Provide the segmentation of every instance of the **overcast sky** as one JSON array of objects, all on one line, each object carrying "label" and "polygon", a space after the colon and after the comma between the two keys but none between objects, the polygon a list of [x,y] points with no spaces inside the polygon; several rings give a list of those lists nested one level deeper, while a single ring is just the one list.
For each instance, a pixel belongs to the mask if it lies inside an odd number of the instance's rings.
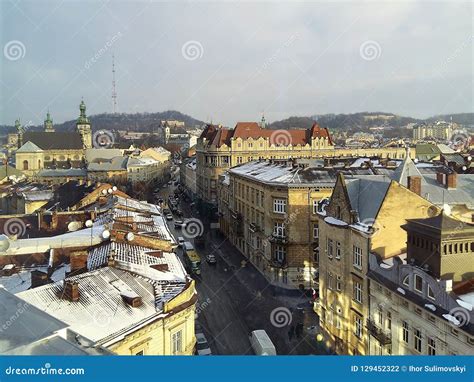
[{"label": "overcast sky", "polygon": [[57,123],[76,118],[81,97],[86,101],[89,115],[112,111],[112,89],[111,56],[115,53],[118,112],[153,112],[175,109],[199,119],[232,126],[238,121],[259,120],[263,110],[269,122],[290,116],[365,111],[383,111],[418,117],[426,117],[436,114],[473,111],[473,58],[472,4],[451,2],[369,2],[253,3],[249,2],[215,3],[196,2],[38,1],[1,0],[0,5],[0,39],[3,54],[0,58],[0,124],[12,124],[18,116],[25,123],[41,123],[48,108]]}]

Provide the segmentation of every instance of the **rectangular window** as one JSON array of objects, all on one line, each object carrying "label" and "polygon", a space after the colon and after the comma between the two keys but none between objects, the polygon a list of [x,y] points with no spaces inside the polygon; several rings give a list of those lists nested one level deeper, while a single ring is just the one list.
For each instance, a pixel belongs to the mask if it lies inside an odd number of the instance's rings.
[{"label": "rectangular window", "polygon": [[358,269],[362,269],[362,250],[361,248],[354,245],[353,248],[353,266]]},{"label": "rectangular window", "polygon": [[328,278],[328,289],[331,289],[332,291],[333,287],[333,277],[331,273],[328,273],[327,280]]},{"label": "rectangular window", "polygon": [[362,284],[356,281],[354,281],[353,296],[353,298],[356,302],[361,303],[362,303]]},{"label": "rectangular window", "polygon": [[414,329],[414,347],[416,351],[421,353],[422,347],[422,340],[421,331],[417,329]]},{"label": "rectangular window", "polygon": [[284,199],[274,199],[273,208],[273,212],[278,213],[286,213],[286,200]]},{"label": "rectangular window", "polygon": [[286,250],[284,246],[281,246],[277,245],[276,247],[275,245],[275,250],[274,252],[275,258],[278,262],[282,262],[285,260],[286,254]]},{"label": "rectangular window", "polygon": [[181,330],[172,334],[172,354],[176,355],[177,354],[181,354],[182,352],[182,330]]},{"label": "rectangular window", "polygon": [[434,338],[428,338],[428,355],[436,355],[436,342]]},{"label": "rectangular window", "polygon": [[409,324],[405,321],[403,321],[402,326],[402,335],[403,343],[404,341],[407,345],[409,342]]},{"label": "rectangular window", "polygon": [[358,316],[355,316],[354,327],[355,335],[360,338],[362,337],[363,325],[362,318]]},{"label": "rectangular window", "polygon": [[378,324],[381,326],[383,326],[383,312],[381,308],[379,306],[378,311]]},{"label": "rectangular window", "polygon": [[332,258],[333,256],[333,240],[328,238],[327,241],[327,254],[329,258]]},{"label": "rectangular window", "polygon": [[423,281],[421,276],[416,274],[414,276],[414,287],[416,291],[421,292],[422,292]]},{"label": "rectangular window", "polygon": [[319,237],[319,227],[318,223],[314,223],[316,224],[313,224],[313,239],[318,239]]},{"label": "rectangular window", "polygon": [[313,200],[313,214],[316,214],[318,211],[318,202],[317,200]]},{"label": "rectangular window", "polygon": [[387,312],[386,325],[388,330],[390,331],[391,329],[391,312]]},{"label": "rectangular window", "polygon": [[342,278],[341,276],[337,276],[336,281],[336,289],[337,291],[341,291],[342,289]]},{"label": "rectangular window", "polygon": [[341,247],[341,243],[337,241],[336,242],[336,256],[335,254],[336,259],[340,259],[341,257],[341,252],[342,254]]}]

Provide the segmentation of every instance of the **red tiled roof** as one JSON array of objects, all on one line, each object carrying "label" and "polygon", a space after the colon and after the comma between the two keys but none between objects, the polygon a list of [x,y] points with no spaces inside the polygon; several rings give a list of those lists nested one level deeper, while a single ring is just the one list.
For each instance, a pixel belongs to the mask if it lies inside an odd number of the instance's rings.
[{"label": "red tiled roof", "polygon": [[255,122],[238,122],[233,130],[213,125],[207,125],[200,137],[206,139],[209,144],[219,147],[224,144],[230,145],[231,138],[251,139],[267,138],[278,143],[285,145],[291,144],[294,145],[304,145],[311,142],[311,138],[327,137],[331,145],[333,143],[327,128],[321,128],[316,122],[310,130],[302,129],[276,130],[261,128],[259,124]]}]

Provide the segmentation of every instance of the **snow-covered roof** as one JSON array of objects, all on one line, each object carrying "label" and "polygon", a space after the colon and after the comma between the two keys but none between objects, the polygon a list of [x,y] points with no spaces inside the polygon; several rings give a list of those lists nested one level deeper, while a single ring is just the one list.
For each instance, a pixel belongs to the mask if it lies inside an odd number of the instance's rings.
[{"label": "snow-covered roof", "polygon": [[[107,267],[68,278],[68,280],[79,283],[79,301],[73,302],[59,297],[63,292],[63,282],[49,284],[22,292],[16,295],[43,311],[64,322],[74,331],[90,340],[96,343],[105,343],[112,340],[117,336],[163,314],[161,308],[157,307],[155,287],[152,281],[120,269]],[[121,294],[123,290],[132,291],[141,297],[142,303],[139,307],[132,307],[125,302]]]}]

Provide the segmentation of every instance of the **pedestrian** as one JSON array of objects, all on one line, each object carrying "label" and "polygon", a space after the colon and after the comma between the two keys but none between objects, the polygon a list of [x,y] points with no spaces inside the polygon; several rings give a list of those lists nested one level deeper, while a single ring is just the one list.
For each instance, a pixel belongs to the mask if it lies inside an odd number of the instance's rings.
[{"label": "pedestrian", "polygon": [[303,333],[303,323],[301,322],[299,322],[296,327],[296,335],[298,338],[302,338],[301,337]]},{"label": "pedestrian", "polygon": [[295,331],[295,327],[292,325],[290,328],[288,334],[290,342],[291,341],[294,335]]}]

